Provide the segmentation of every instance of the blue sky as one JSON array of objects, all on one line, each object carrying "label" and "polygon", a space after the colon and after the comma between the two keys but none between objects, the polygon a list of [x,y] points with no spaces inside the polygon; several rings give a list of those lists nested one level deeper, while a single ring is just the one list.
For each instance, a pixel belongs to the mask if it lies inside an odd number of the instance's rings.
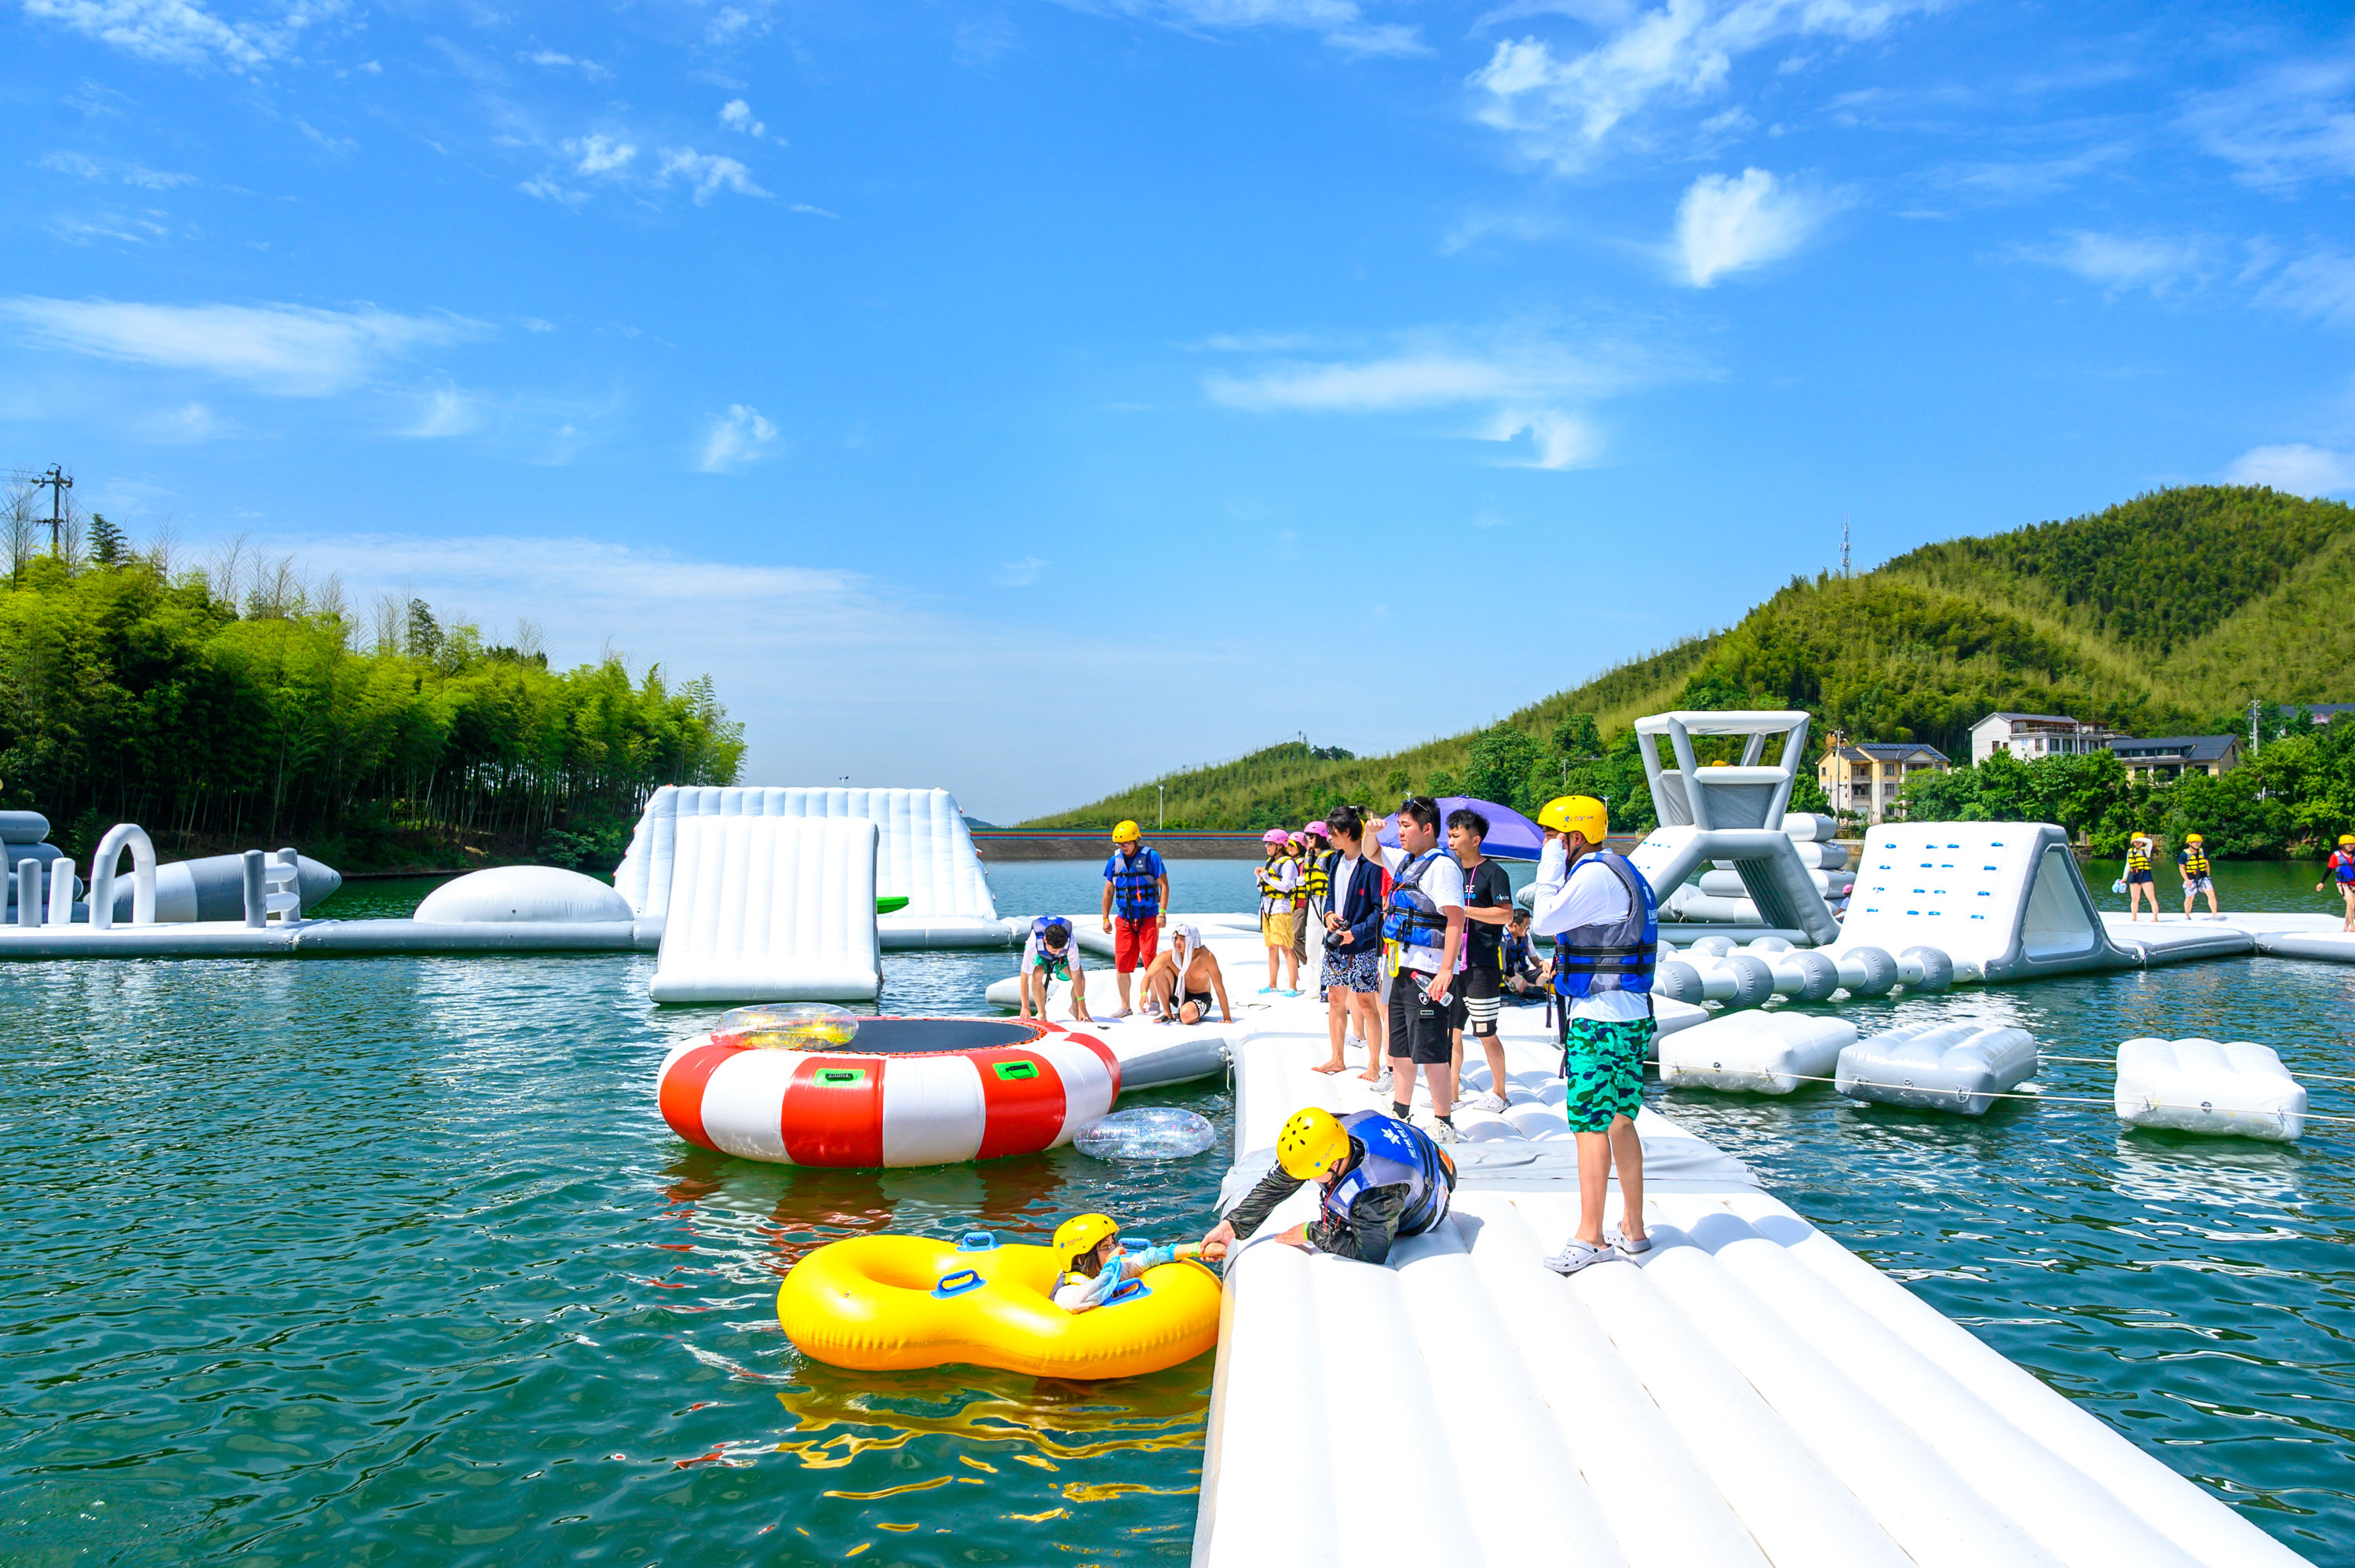
[{"label": "blue sky", "polygon": [[195,562],[290,556],[357,608],[417,594],[503,641],[528,619],[559,662],[602,652],[714,678],[751,739],[748,782],[948,785],[975,814],[1006,821],[1296,734],[1369,752],[1460,729],[1741,612],[1793,574],[1834,566],[1845,514],[1862,566],[1926,540],[2067,516],[2167,483],[2248,478],[2317,495],[2355,492],[2355,25],[2320,9],[1834,0],[1454,5],[1382,0],[977,0],[963,5],[663,1],[532,7],[322,0],[22,0],[1,28],[12,67],[0,89],[16,210],[0,279],[0,431],[11,467],[70,466],[80,501]]}]

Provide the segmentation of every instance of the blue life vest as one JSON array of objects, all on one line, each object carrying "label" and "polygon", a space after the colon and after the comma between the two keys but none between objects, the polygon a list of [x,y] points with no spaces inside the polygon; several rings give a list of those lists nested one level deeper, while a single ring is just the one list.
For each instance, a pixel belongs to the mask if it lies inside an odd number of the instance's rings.
[{"label": "blue life vest", "polygon": [[1525,936],[1514,936],[1508,928],[1500,944],[1501,969],[1506,976],[1522,975],[1536,967],[1533,944],[1530,938]]},{"label": "blue life vest", "polygon": [[1623,855],[1599,849],[1588,857],[1617,876],[1629,894],[1630,915],[1616,923],[1578,927],[1557,935],[1555,991],[1561,995],[1577,999],[1614,991],[1646,993],[1652,990],[1657,939],[1657,903],[1647,881]]},{"label": "blue life vest", "polygon": [[1350,1135],[1356,1160],[1349,1171],[1326,1190],[1322,1199],[1322,1219],[1327,1224],[1346,1224],[1357,1200],[1372,1188],[1403,1184],[1409,1191],[1395,1234],[1402,1237],[1432,1230],[1446,1213],[1455,1178],[1453,1166],[1432,1139],[1420,1129],[1376,1110],[1365,1110],[1340,1117],[1340,1125]]},{"label": "blue life vest", "polygon": [[[1039,916],[1034,922],[1031,934],[1036,940],[1037,962],[1042,966],[1067,961],[1073,954],[1071,926],[1068,919],[1058,916]],[[1049,937],[1057,931],[1060,932],[1061,948],[1060,953],[1050,952]]]},{"label": "blue life vest", "polygon": [[2355,853],[2343,850],[2333,853],[2329,862],[2338,881],[2343,884],[2355,884]]},{"label": "blue life vest", "polygon": [[1395,877],[1382,928],[1383,939],[1397,946],[1400,961],[1406,967],[1423,969],[1426,966],[1407,963],[1408,949],[1421,948],[1428,950],[1428,973],[1438,971],[1447,922],[1438,905],[1420,885],[1422,879],[1444,852],[1435,848],[1408,863]]},{"label": "blue life vest", "polygon": [[1115,849],[1106,863],[1104,877],[1113,885],[1115,915],[1126,920],[1156,917],[1160,908],[1159,883],[1166,871],[1156,851],[1142,845],[1132,857]]}]

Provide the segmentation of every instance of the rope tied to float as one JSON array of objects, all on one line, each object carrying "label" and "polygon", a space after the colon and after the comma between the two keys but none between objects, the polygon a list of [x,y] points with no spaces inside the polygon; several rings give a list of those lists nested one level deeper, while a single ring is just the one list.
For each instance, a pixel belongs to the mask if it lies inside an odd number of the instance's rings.
[{"label": "rope tied to float", "polygon": [[[1929,1089],[1910,1084],[1894,1084],[1858,1079],[1849,1081],[1858,1086],[1900,1090],[1923,1095],[1950,1095],[1958,1100],[1980,1097],[2024,1099],[2049,1103],[2115,1107],[2115,1097],[2105,1097],[2059,1095],[2027,1091]],[[1761,1075],[1803,1082],[1837,1085],[1841,1081],[1834,1077],[1770,1071]],[[2144,1100],[2145,1110],[2214,1110],[2213,1105],[2186,1105]],[[2302,1115],[2306,1120],[2355,1125],[2355,1118],[2307,1111]],[[2233,1114],[2273,1118],[2277,1123],[2286,1120],[2286,1112],[2246,1111]],[[1677,1086],[1664,1078],[1665,1086]]]}]

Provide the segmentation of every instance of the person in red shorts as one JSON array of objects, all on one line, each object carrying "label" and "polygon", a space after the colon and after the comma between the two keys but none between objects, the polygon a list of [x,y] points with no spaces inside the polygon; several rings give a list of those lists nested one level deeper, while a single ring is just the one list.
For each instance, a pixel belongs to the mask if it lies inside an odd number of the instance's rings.
[{"label": "person in red shorts", "polygon": [[1114,937],[1116,982],[1119,993],[1119,1016],[1132,1012],[1132,976],[1141,967],[1150,966],[1157,951],[1159,930],[1168,915],[1169,887],[1167,868],[1157,852],[1142,843],[1140,829],[1134,821],[1123,821],[1113,831],[1114,850],[1105,865],[1102,912],[1104,930]]}]

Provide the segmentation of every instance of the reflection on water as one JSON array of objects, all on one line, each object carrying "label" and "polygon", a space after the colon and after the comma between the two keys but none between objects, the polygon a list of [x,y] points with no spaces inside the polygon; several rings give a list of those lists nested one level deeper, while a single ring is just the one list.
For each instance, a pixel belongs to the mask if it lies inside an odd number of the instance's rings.
[{"label": "reflection on water", "polygon": [[[718,1011],[647,1005],[651,956],[0,965],[0,1003],[18,1026],[0,1118],[15,1205],[0,1278],[14,1309],[0,1357],[0,1515],[14,1562],[697,1561],[1018,1563],[1183,1558],[1194,1519],[1211,1360],[1100,1388],[969,1369],[851,1374],[805,1361],[777,1330],[773,1297],[794,1260],[829,1239],[885,1230],[1041,1240],[1072,1211],[1105,1209],[1135,1234],[1197,1234],[1232,1150],[1148,1167],[1101,1164],[1071,1150],[932,1171],[802,1171],[725,1159],[682,1144],[655,1111],[650,1076],[671,1040],[715,1022]],[[2350,1358],[2350,1128],[2321,1121],[2299,1148],[2119,1131],[2103,1062],[2046,1064],[2041,1102],[2004,1104],[1979,1121],[1848,1103],[1823,1090],[1779,1099],[1652,1091],[1656,1103],[1749,1161],[1779,1195],[1995,1344],[2319,1561],[2355,1535],[2355,1358]],[[1858,1005],[1863,1026],[1964,1015],[2028,1027],[2052,1054],[2106,1059],[2126,1036],[2200,1033],[2275,1044],[2296,1071],[2355,1075],[2346,1041],[2355,970],[2265,959]],[[890,957],[882,1012],[975,1012],[1010,952]],[[991,868],[1007,913],[1088,905],[1088,876],[1053,864]],[[1230,1128],[1223,1085],[1133,1097],[1184,1106]],[[2355,1117],[2355,1085],[2314,1082],[2317,1112]]]}]

